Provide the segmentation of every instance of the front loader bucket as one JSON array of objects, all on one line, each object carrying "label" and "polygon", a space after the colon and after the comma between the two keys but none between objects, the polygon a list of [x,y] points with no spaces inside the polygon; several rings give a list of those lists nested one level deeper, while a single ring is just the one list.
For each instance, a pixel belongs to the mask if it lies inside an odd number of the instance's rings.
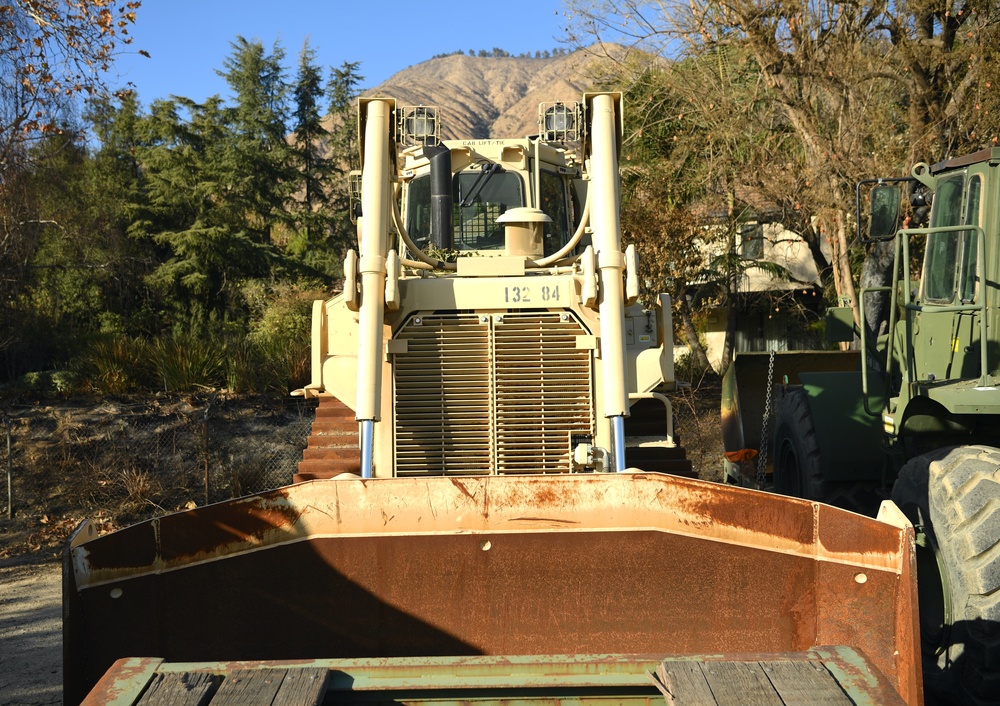
[{"label": "front loader bucket", "polygon": [[80,527],[66,551],[64,625],[66,703],[78,703],[119,657],[155,657],[177,662],[489,655],[623,654],[694,655],[801,652],[817,646],[847,646],[864,655],[908,704],[920,703],[912,528],[887,504],[894,525],[814,503],[667,475],[625,473],[617,474],[406,478],[309,482],[250,497],[170,515],[97,538],[88,524]]}]

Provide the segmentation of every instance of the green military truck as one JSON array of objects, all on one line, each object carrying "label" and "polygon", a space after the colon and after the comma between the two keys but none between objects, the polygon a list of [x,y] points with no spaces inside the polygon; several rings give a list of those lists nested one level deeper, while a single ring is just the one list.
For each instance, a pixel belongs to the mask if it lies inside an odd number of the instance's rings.
[{"label": "green military truck", "polygon": [[[888,303],[886,321],[872,322],[863,305],[856,327],[848,307],[828,313],[828,338],[858,340],[856,350],[738,355],[724,380],[723,417],[725,446],[729,459],[747,458],[746,449],[759,450],[758,464],[726,460],[729,482],[768,481],[774,491],[867,512],[879,497],[889,495],[915,525],[918,533],[918,580],[925,683],[931,692],[965,703],[1000,703],[1000,387],[1000,149],[994,148],[931,165],[917,164],[907,178],[870,180],[858,185],[859,222],[870,224],[861,240],[894,257],[888,284],[859,289],[860,299],[882,297]],[[909,219],[900,218],[907,192],[912,206]],[[869,215],[862,219],[860,203],[869,202]],[[920,219],[929,206],[929,221]]]}]

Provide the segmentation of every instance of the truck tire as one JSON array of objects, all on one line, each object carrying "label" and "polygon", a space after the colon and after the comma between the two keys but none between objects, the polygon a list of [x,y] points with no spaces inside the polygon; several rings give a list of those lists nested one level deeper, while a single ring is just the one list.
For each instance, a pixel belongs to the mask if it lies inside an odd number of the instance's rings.
[{"label": "truck tire", "polygon": [[777,410],[773,454],[773,472],[774,491],[781,494],[813,500],[822,500],[828,494],[828,485],[822,477],[819,447],[806,392],[803,388],[793,388],[784,395]]},{"label": "truck tire", "polygon": [[961,446],[940,449],[911,459],[904,465],[893,488],[892,499],[913,523],[918,532],[917,560],[920,620],[925,691],[938,697],[944,703],[975,704],[1000,704],[1000,449],[986,446]]}]

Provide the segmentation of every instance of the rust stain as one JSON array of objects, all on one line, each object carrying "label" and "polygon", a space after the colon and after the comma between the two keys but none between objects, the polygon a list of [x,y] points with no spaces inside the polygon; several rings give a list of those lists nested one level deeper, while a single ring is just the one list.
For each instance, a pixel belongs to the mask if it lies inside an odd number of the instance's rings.
[{"label": "rust stain", "polygon": [[473,501],[477,501],[474,493],[470,492],[463,481],[457,478],[450,478],[452,485],[458,489],[466,496]]},{"label": "rust stain", "polygon": [[80,706],[103,706],[118,700],[131,693],[138,694],[152,677],[155,669],[163,660],[152,658],[123,658],[116,661],[112,668],[96,683],[82,702]]},{"label": "rust stain", "polygon": [[535,500],[539,506],[553,506],[557,504],[560,499],[554,488],[548,485],[538,487],[534,497]]},{"label": "rust stain", "polygon": [[566,519],[539,516],[533,517],[519,517],[511,518],[511,522],[526,522],[563,525],[579,525],[582,523],[578,520]]},{"label": "rust stain", "polygon": [[848,513],[840,512],[828,506],[819,506],[819,541],[828,551],[837,553],[844,552],[863,554],[894,556],[899,554],[899,530],[889,525]]}]

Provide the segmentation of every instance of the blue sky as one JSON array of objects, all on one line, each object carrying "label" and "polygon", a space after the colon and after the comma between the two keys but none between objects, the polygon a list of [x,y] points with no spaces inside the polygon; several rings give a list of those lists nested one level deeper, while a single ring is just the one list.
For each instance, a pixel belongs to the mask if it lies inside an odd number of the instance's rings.
[{"label": "blue sky", "polygon": [[[268,49],[278,39],[287,53],[286,63],[292,72],[306,37],[317,51],[317,63],[323,66],[339,66],[346,61],[359,61],[365,87],[374,87],[398,71],[446,52],[501,48],[513,54],[559,47],[566,21],[562,0],[504,0],[500,2],[429,0],[410,2],[391,0],[144,0],[137,14],[133,45],[117,61],[117,83],[133,82],[143,103],[175,94],[200,101],[215,94],[228,95],[224,81],[217,75],[236,35],[261,40]],[[139,48],[150,53],[149,59],[135,53]]]}]

